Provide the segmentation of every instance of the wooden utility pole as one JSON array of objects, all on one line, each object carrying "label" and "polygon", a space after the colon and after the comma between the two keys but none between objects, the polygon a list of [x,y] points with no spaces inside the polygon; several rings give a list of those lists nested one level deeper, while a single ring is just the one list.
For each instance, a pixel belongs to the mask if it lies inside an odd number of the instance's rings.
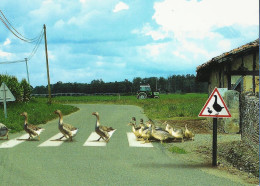
[{"label": "wooden utility pole", "polygon": [[51,93],[50,82],[49,69],[48,58],[47,43],[46,28],[45,23],[44,26],[44,31],[45,45],[46,62],[47,70],[48,85],[48,90],[49,98],[48,103],[51,104]]},{"label": "wooden utility pole", "polygon": [[30,85],[29,74],[27,61],[29,60],[26,58],[25,59],[26,64],[27,76],[27,80],[29,85]]}]

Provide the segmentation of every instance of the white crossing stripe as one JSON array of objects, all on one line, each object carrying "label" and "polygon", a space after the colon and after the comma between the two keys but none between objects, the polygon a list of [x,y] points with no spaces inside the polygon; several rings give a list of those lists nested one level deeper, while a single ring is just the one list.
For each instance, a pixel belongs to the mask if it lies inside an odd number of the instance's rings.
[{"label": "white crossing stripe", "polygon": [[143,143],[142,141],[138,141],[136,140],[136,136],[133,134],[135,133],[129,132],[127,134],[129,145],[131,147],[153,147],[152,143]]},{"label": "white crossing stripe", "polygon": [[61,133],[59,133],[50,138],[46,141],[40,144],[38,147],[44,147],[55,146],[59,146],[66,140],[66,138],[65,137],[62,139],[65,139],[65,140],[60,140],[58,139],[60,138],[64,135]]},{"label": "white crossing stripe", "polygon": [[27,134],[25,134],[21,136],[16,138],[12,139],[0,144],[0,148],[11,148],[19,144],[24,142],[25,141],[29,138],[29,135]]},{"label": "white crossing stripe", "polygon": [[[101,137],[95,132],[92,132],[90,136],[89,136],[87,140],[83,145],[84,146],[106,146],[107,143],[101,138],[98,142],[97,140]],[[111,138],[113,134],[116,130],[109,132],[110,136],[110,138]]]}]

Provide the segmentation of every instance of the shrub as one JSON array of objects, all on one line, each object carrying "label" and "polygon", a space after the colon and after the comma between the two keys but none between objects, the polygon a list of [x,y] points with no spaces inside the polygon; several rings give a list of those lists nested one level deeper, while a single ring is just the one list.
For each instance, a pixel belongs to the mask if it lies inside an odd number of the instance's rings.
[{"label": "shrub", "polygon": [[16,99],[16,102],[28,101],[30,100],[31,88],[29,84],[23,79],[20,84],[15,76],[4,75],[0,75],[0,87],[4,81],[4,83],[5,83],[12,93]]},{"label": "shrub", "polygon": [[20,84],[23,90],[23,101],[29,101],[31,99],[31,95],[32,89],[30,85],[29,85],[25,79],[22,79],[21,83]]}]

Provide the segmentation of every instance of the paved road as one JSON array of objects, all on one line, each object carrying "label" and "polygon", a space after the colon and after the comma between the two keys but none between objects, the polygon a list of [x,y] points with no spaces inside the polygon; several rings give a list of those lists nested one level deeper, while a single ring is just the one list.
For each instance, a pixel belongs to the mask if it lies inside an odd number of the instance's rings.
[{"label": "paved road", "polygon": [[[79,132],[73,142],[64,142],[58,146],[51,146],[39,147],[39,145],[58,133],[58,128],[57,119],[50,122],[42,126],[46,129],[41,135],[41,141],[25,141],[11,148],[0,148],[0,185],[81,185],[183,185],[226,185],[228,186],[241,184],[223,177],[215,176],[213,172],[209,173],[200,169],[206,165],[201,165],[189,163],[182,160],[181,156],[171,157],[164,152],[159,144],[153,144],[152,148],[133,147],[129,147],[127,136],[127,132],[131,131],[129,126],[126,125],[130,120],[132,116],[147,119],[141,108],[134,106],[106,105],[102,105],[88,104],[90,105],[78,104],[80,111],[64,117],[64,121],[73,125],[79,128]],[[99,147],[83,145],[94,130],[95,121],[95,117],[90,114],[94,111],[98,111],[100,114],[101,123],[113,127],[117,129],[110,141],[106,146]],[[24,133],[12,134],[10,138],[20,137]],[[0,145],[6,141],[1,140]]]}]

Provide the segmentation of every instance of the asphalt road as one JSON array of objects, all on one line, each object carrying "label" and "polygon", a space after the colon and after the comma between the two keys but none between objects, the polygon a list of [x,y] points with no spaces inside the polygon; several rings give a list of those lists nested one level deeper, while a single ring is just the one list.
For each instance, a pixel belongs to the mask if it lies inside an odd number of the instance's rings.
[{"label": "asphalt road", "polygon": [[[181,156],[168,156],[159,143],[153,143],[153,148],[129,147],[128,141],[126,133],[132,131],[127,124],[134,115],[138,120],[141,118],[147,119],[141,108],[135,106],[79,104],[79,111],[68,116],[64,116],[64,122],[69,123],[79,128],[79,131],[73,142],[64,142],[60,146],[46,147],[37,147],[42,143],[58,133],[58,118],[42,126],[45,130],[41,135],[41,141],[25,141],[15,147],[9,148],[0,148],[0,185],[56,185],[132,185],[215,185],[222,186],[241,185],[239,182],[223,177],[215,175],[211,168],[210,173],[201,170],[205,165],[196,164],[182,160]],[[95,118],[91,113],[95,111],[100,113],[101,124],[113,127],[117,129],[109,142],[105,147],[83,146],[83,145],[94,130]],[[23,133],[9,135],[11,139],[25,134]],[[6,141],[0,140],[0,145]]]}]

